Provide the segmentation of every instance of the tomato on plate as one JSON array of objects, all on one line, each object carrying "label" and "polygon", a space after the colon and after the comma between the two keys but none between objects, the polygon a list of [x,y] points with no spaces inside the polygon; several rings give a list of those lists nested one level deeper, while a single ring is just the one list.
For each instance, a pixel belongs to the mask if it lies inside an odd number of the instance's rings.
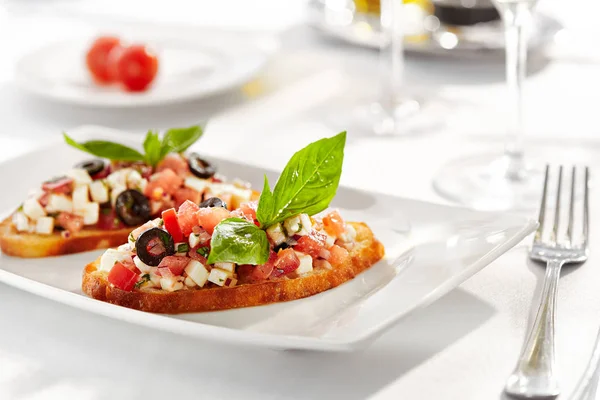
[{"label": "tomato on plate", "polygon": [[110,55],[113,50],[121,48],[121,44],[118,38],[110,36],[103,36],[96,39],[91,46],[86,55],[86,65],[91,75],[95,82],[105,85],[114,82],[114,77],[112,76],[111,69],[109,65],[110,61]]},{"label": "tomato on plate", "polygon": [[138,280],[138,276],[136,273],[129,269],[121,263],[116,263],[112,268],[108,275],[108,281],[118,288],[127,291],[132,291],[135,285]]},{"label": "tomato on plate", "polygon": [[293,249],[288,248],[278,252],[273,271],[271,275],[277,277],[285,275],[294,271],[299,267],[300,261]]},{"label": "tomato on plate", "polygon": [[133,45],[114,53],[114,57],[111,61],[112,65],[112,75],[123,85],[126,90],[134,92],[142,91],[146,90],[153,81],[158,71],[158,59],[145,45]]},{"label": "tomato on plate", "polygon": [[162,212],[162,217],[164,224],[165,228],[173,238],[175,243],[182,242],[184,241],[184,237],[178,222],[177,214],[174,208],[169,209]]}]

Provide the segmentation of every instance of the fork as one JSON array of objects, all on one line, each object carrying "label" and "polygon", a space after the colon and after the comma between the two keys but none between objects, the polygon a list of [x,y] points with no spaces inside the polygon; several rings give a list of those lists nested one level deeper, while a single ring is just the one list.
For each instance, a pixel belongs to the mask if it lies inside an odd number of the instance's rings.
[{"label": "fork", "polygon": [[540,304],[537,310],[534,322],[527,336],[515,369],[506,381],[505,392],[513,396],[531,398],[556,397],[560,392],[554,369],[554,316],[556,305],[556,298],[561,267],[565,264],[586,262],[588,255],[589,212],[589,168],[585,168],[583,187],[584,192],[581,236],[577,244],[574,233],[576,180],[576,167],[572,167],[570,198],[568,208],[568,221],[565,235],[561,238],[560,232],[561,208],[561,195],[563,183],[563,167],[560,165],[556,194],[556,201],[553,222],[549,238],[544,237],[544,232],[548,199],[548,188],[550,167],[546,165],[543,191],[538,220],[539,224],[529,254],[530,259],[547,264],[542,290]]}]

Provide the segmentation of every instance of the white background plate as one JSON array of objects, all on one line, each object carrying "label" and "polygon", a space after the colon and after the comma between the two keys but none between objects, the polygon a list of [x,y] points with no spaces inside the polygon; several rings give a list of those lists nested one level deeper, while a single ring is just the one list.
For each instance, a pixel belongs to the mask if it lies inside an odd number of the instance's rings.
[{"label": "white background plate", "polygon": [[49,99],[81,105],[109,107],[129,107],[161,105],[206,97],[240,86],[250,80],[265,66],[268,56],[264,47],[275,47],[272,43],[259,46],[256,41],[237,38],[216,31],[210,34],[202,30],[197,36],[185,38],[178,36],[142,34],[128,34],[120,36],[126,42],[147,44],[156,51],[159,59],[159,70],[155,81],[148,91],[137,93],[128,93],[116,86],[100,86],[93,83],[86,68],[85,61],[85,54],[94,37],[77,40],[69,40],[48,44],[23,56],[16,65],[16,79],[26,90]]},{"label": "white background plate", "polygon": [[[386,247],[386,258],[351,281],[337,288],[306,299],[272,305],[228,311],[170,316],[149,314],[104,303],[88,298],[80,292],[81,273],[85,264],[99,256],[101,251],[42,259],[21,259],[0,255],[0,281],[48,298],[103,315],[158,329],[205,339],[287,349],[305,349],[339,351],[356,349],[365,345],[407,314],[438,299],[516,244],[534,229],[535,223],[522,217],[478,212],[432,204],[341,187],[334,202],[348,220],[366,221]],[[3,174],[0,178],[0,186],[14,188],[0,199],[0,209],[7,213],[22,201],[28,190],[49,176],[58,174],[87,156],[59,142],[3,163],[2,171],[28,171],[17,174]],[[264,172],[274,180],[278,174],[262,169],[215,159],[220,172],[230,177],[239,176],[259,188]],[[83,127],[70,132],[76,139],[109,138],[123,142],[125,133],[98,127]]]}]

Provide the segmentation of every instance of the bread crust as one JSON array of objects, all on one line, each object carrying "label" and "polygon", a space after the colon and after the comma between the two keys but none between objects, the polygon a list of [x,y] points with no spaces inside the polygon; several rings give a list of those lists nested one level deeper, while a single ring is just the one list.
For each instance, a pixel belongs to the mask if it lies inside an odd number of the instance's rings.
[{"label": "bread crust", "polygon": [[16,230],[12,223],[11,216],[0,222],[0,248],[4,254],[12,256],[27,258],[34,258],[63,255],[113,247],[120,245],[126,242],[129,234],[134,227],[128,227],[116,230],[102,230],[86,228],[68,238],[64,238],[60,232],[55,232],[50,235],[43,235],[31,233],[21,233]]},{"label": "bread crust", "polygon": [[377,262],[384,256],[384,247],[374,236],[369,227],[363,223],[351,223],[357,231],[356,245],[350,253],[350,261],[342,265],[333,266],[331,270],[324,269],[315,271],[309,275],[293,278],[284,278],[258,283],[243,284],[232,287],[222,287],[200,288],[170,292],[157,289],[138,289],[128,292],[115,287],[106,280],[106,273],[98,272],[99,259],[87,265],[83,273],[82,288],[83,292],[95,299],[126,307],[148,312],[172,314],[221,310],[261,305],[304,298],[333,288],[351,279]]}]

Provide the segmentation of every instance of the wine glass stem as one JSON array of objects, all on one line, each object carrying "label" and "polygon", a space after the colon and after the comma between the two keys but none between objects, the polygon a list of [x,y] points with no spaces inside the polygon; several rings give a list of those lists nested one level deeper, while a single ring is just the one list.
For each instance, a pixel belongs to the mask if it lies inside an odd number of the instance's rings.
[{"label": "wine glass stem", "polygon": [[401,0],[381,0],[381,24],[383,36],[383,43],[380,51],[381,87],[381,105],[391,111],[400,103],[402,91],[404,68],[403,34],[399,15],[404,2]]},{"label": "wine glass stem", "polygon": [[514,1],[509,2],[501,2],[501,12],[505,27],[506,69],[506,76],[508,95],[508,132],[505,150],[505,154],[509,160],[508,177],[522,177],[524,173],[523,152],[523,97],[522,88],[526,73],[527,55],[527,35],[531,14],[531,1]]}]

